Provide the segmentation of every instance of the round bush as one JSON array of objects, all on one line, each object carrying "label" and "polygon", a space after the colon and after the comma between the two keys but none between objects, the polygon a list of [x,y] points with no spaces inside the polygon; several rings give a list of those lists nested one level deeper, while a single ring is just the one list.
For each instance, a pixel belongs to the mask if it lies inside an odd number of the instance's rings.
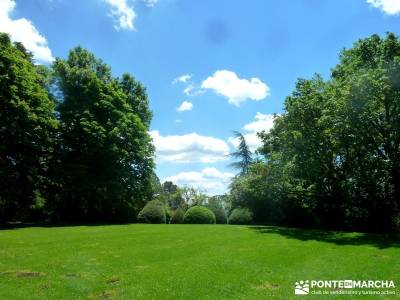
[{"label": "round bush", "polygon": [[209,209],[203,206],[194,206],[185,212],[183,222],[189,224],[215,224],[216,220],[214,213]]},{"label": "round bush", "polygon": [[216,218],[216,223],[219,224],[227,224],[227,217],[224,209],[219,207],[209,206],[211,207],[208,207],[214,214]]},{"label": "round bush", "polygon": [[183,223],[184,216],[185,212],[182,208],[177,208],[172,214],[172,216],[170,222],[172,224],[179,224]]},{"label": "round bush", "polygon": [[251,224],[253,219],[252,216],[252,214],[249,209],[245,208],[235,208],[230,215],[228,219],[228,223],[231,224]]},{"label": "round bush", "polygon": [[166,223],[166,213],[164,204],[158,200],[151,200],[153,201],[149,201],[139,213],[138,216],[138,221],[141,223],[150,223],[155,224]]}]

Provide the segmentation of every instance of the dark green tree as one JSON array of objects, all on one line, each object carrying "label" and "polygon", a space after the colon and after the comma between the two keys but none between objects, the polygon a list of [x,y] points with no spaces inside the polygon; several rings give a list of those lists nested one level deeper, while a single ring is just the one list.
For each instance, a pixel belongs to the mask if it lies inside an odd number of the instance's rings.
[{"label": "dark green tree", "polygon": [[343,160],[349,164],[347,175],[350,197],[358,199],[354,203],[353,214],[358,214],[361,209],[370,221],[383,229],[388,227],[391,219],[396,219],[400,212],[400,67],[400,39],[390,32],[386,37],[382,38],[377,35],[358,41],[353,47],[341,53],[339,65],[332,72],[333,87],[336,91],[335,98],[340,104],[340,113],[336,120],[340,125],[337,136],[343,149]]},{"label": "dark green tree", "polygon": [[234,131],[234,137],[238,139],[238,144],[237,151],[230,153],[230,156],[235,159],[238,159],[238,161],[231,163],[230,166],[240,171],[239,175],[243,175],[247,173],[250,163],[251,165],[252,159],[252,154],[247,143],[245,138],[242,133],[238,132],[239,131]]},{"label": "dark green tree", "polygon": [[144,88],[130,76],[125,74],[122,79],[113,78],[109,67],[91,53],[78,46],[69,52],[68,60],[57,59],[53,66],[56,85],[60,94],[58,109],[61,125],[58,170],[62,187],[59,197],[55,197],[52,207],[58,215],[71,220],[121,220],[134,219],[138,211],[153,195],[153,147],[148,132],[151,115],[148,109],[147,97]]},{"label": "dark green tree", "polygon": [[227,224],[227,216],[223,205],[224,204],[217,200],[221,199],[220,198],[213,196],[215,197],[210,197],[208,198],[208,202],[205,206],[211,210],[214,214],[216,218],[216,223],[219,224]]},{"label": "dark green tree", "polygon": [[8,35],[0,33],[0,175],[0,219],[27,218],[31,217],[34,210],[45,206],[45,197],[47,184],[46,175],[53,149],[53,139],[57,124],[54,114],[54,103],[49,97],[41,74],[38,67],[33,64],[31,54],[19,43],[13,44]]},{"label": "dark green tree", "polygon": [[[376,35],[359,41],[351,48],[341,52],[339,64],[333,69],[331,79],[325,82],[319,75],[310,80],[299,79],[295,91],[285,100],[285,112],[277,119],[271,132],[260,134],[264,144],[260,152],[266,157],[267,171],[267,182],[282,170],[287,176],[283,177],[285,185],[284,193],[277,193],[279,204],[290,203],[289,207],[299,207],[306,210],[309,214],[314,226],[379,231],[388,231],[399,218],[400,162],[400,41],[394,34],[388,34],[384,39]],[[271,201],[269,193],[279,185],[265,184],[263,202]]]},{"label": "dark green tree", "polygon": [[162,184],[163,190],[166,194],[173,194],[178,191],[178,186],[173,183],[174,182],[168,181],[166,181]]}]

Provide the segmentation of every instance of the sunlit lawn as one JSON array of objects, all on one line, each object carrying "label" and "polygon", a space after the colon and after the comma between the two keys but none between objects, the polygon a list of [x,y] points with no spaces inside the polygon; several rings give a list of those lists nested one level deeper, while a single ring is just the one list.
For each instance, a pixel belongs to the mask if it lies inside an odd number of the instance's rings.
[{"label": "sunlit lawn", "polygon": [[[294,281],[309,279],[383,279],[394,280],[400,288],[400,244],[389,237],[351,233],[338,233],[280,228],[219,225],[109,225],[104,226],[48,227],[20,228],[0,231],[0,299],[272,299],[312,298],[317,299],[355,299],[357,296],[346,297],[294,296]],[[400,299],[399,295],[382,297],[364,295],[361,299]]]}]

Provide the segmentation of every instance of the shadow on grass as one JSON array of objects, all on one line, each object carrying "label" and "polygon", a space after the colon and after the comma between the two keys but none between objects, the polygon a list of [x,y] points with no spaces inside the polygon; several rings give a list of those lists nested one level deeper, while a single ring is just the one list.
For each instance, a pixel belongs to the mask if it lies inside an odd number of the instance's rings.
[{"label": "shadow on grass", "polygon": [[263,226],[250,226],[249,228],[263,234],[277,234],[290,239],[295,239],[303,241],[316,241],[332,243],[339,245],[368,245],[383,249],[393,247],[400,248],[400,237],[388,234],[376,234],[334,231],[329,231],[310,229],[287,228],[283,227]]}]

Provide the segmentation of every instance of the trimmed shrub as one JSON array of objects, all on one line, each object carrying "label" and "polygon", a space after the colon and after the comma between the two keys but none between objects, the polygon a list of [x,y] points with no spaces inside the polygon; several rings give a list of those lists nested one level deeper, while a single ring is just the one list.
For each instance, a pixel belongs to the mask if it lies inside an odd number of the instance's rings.
[{"label": "trimmed shrub", "polygon": [[184,216],[185,212],[182,208],[177,208],[172,214],[172,216],[170,222],[172,224],[179,224],[183,223]]},{"label": "trimmed shrub", "polygon": [[164,204],[158,200],[151,200],[153,201],[149,201],[139,213],[138,216],[138,221],[141,223],[150,223],[155,224],[166,223],[166,212]]},{"label": "trimmed shrub", "polygon": [[194,206],[189,209],[189,211],[188,209],[184,215],[183,222],[189,224],[215,224],[216,220],[214,213],[209,209],[203,206]]},{"label": "trimmed shrub", "polygon": [[219,224],[227,224],[227,217],[224,209],[219,207],[211,206],[207,206],[214,214],[216,218],[216,223]]},{"label": "trimmed shrub", "polygon": [[228,223],[231,224],[243,224],[243,225],[247,224],[251,224],[253,220],[252,214],[249,209],[245,208],[235,208],[230,215],[228,219]]}]

